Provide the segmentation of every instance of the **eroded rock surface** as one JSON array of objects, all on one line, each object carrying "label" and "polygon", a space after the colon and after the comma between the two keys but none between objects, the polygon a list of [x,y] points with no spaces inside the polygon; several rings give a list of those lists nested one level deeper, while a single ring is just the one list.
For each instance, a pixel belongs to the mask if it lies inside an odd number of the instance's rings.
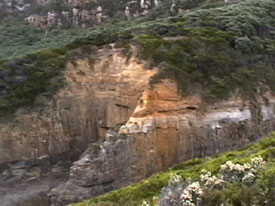
[{"label": "eroded rock surface", "polygon": [[204,104],[199,95],[193,95],[186,97],[180,95],[174,82],[165,80],[151,88],[146,89],[143,93],[136,108],[127,123],[117,132],[111,130],[107,133],[105,141],[95,149],[95,145],[87,150],[79,161],[75,162],[71,168],[69,181],[52,190],[50,194],[51,202],[51,206],[62,206],[69,203],[79,201],[125,186],[149,176],[154,173],[161,171],[181,162],[197,157],[201,157],[232,149],[239,148],[252,142],[272,131],[275,127],[275,97],[267,91],[259,91],[254,100],[245,100],[236,95],[225,101],[212,104]]},{"label": "eroded rock surface", "polygon": [[[81,156],[80,160],[74,163],[71,168],[69,180],[49,192],[49,199],[52,206],[58,206],[80,201],[130,184],[189,159],[215,154],[222,151],[241,147],[260,138],[275,128],[275,97],[266,89],[260,89],[253,100],[244,100],[238,94],[232,95],[230,99],[210,104],[202,101],[200,92],[187,96],[182,96],[174,81],[166,80],[152,86],[148,82],[158,69],[149,70],[140,62],[133,58],[129,60],[123,57],[117,49],[101,49],[87,57],[68,64],[64,74],[66,85],[51,100],[44,94],[36,100],[45,106],[35,108],[31,111],[18,110],[14,119],[0,123],[0,153],[1,177],[5,183],[11,182],[11,189],[16,186],[16,181],[35,178],[39,180],[41,176],[62,170],[61,163],[70,162],[77,159],[82,152],[87,149]],[[6,199],[15,197],[5,193]],[[19,195],[15,196],[21,198],[25,195]]]},{"label": "eroded rock surface", "polygon": [[49,206],[49,200],[47,194],[52,188],[64,182],[68,178],[66,173],[60,172],[62,173],[52,173],[36,179],[36,178],[23,179],[10,181],[5,181],[5,179],[0,178],[0,194],[1,206]]},{"label": "eroded rock surface", "polygon": [[[89,57],[69,64],[64,72],[66,83],[65,87],[52,99],[42,95],[36,100],[44,106],[34,108],[32,111],[19,110],[13,119],[0,123],[0,178],[5,177],[5,182],[33,177],[37,178],[48,173],[53,172],[57,169],[55,165],[64,162],[70,162],[78,159],[81,153],[87,149],[89,144],[100,141],[109,129],[125,123],[133,112],[142,93],[148,86],[148,82],[150,78],[157,70],[145,70],[143,65],[134,59],[127,60],[116,49],[102,49]],[[3,184],[0,181],[0,188]]]}]

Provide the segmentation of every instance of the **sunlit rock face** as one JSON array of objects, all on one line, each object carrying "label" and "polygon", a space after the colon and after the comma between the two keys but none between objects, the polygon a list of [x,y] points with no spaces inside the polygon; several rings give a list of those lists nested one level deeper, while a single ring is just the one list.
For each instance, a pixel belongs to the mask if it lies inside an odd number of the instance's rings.
[{"label": "sunlit rock face", "polygon": [[48,172],[54,172],[61,169],[57,166],[61,162],[76,160],[81,155],[80,160],[74,163],[70,172],[70,179],[50,192],[49,197],[52,205],[62,205],[99,195],[111,190],[123,187],[137,181],[189,159],[211,155],[230,149],[242,147],[274,130],[274,111],[275,97],[267,90],[259,90],[253,100],[245,100],[238,94],[232,95],[229,99],[210,104],[202,100],[200,91],[185,97],[178,89],[176,83],[170,80],[162,80],[159,84],[150,85],[150,78],[158,72],[157,68],[148,70],[142,62],[134,58],[128,59],[124,57],[119,49],[114,49],[111,44],[108,48],[93,51],[84,58],[77,59],[68,64],[64,71],[65,85],[52,99],[43,94],[37,98],[37,102],[44,106],[34,108],[30,111],[18,110],[14,118],[0,124],[0,157],[1,171],[0,180],[19,179],[26,177],[38,177]]},{"label": "sunlit rock face", "polygon": [[69,63],[64,71],[65,86],[51,99],[45,94],[38,97],[37,102],[44,106],[33,108],[30,112],[19,108],[14,118],[0,123],[0,180],[21,179],[32,177],[38,177],[48,172],[54,172],[61,169],[57,166],[61,162],[76,160],[81,157],[71,168],[69,180],[52,190],[49,195],[52,206],[64,205],[104,193],[130,184],[189,159],[211,155],[230,149],[243,147],[275,129],[275,97],[266,89],[258,90],[253,100],[245,100],[238,94],[232,95],[229,99],[210,104],[203,101],[201,91],[185,96],[179,91],[176,83],[170,80],[162,80],[159,84],[150,85],[150,78],[158,72],[157,68],[148,70],[143,63],[135,58],[128,59],[121,54],[121,50],[115,49],[113,44],[103,49],[94,50],[84,58],[77,58]]},{"label": "sunlit rock face", "polygon": [[111,190],[120,188],[149,176],[154,173],[164,170],[178,163],[197,157],[202,157],[215,154],[224,151],[245,146],[270,132],[275,128],[275,97],[267,89],[264,93],[259,91],[254,100],[244,100],[238,95],[232,95],[229,99],[212,104],[208,104],[202,101],[200,93],[183,97],[175,83],[169,80],[163,80],[162,82],[147,88],[143,91],[131,116],[128,120],[118,131],[110,130],[105,137],[105,141],[101,144],[93,144],[71,168],[69,181],[56,188],[49,194],[52,206],[62,205],[99,195]]},{"label": "sunlit rock face", "polygon": [[100,141],[105,135],[110,128],[114,128],[127,122],[134,110],[142,93],[148,86],[148,82],[150,78],[157,70],[145,70],[143,65],[134,59],[128,60],[121,55],[119,51],[107,49],[104,49],[99,51],[91,57],[79,60],[73,63],[69,63],[64,72],[64,76],[66,84],[52,99],[43,94],[37,98],[37,105],[43,105],[44,106],[34,108],[30,111],[26,111],[22,109],[18,110],[14,118],[0,123],[0,171],[4,174],[10,174],[6,171],[13,170],[12,162],[16,165],[20,164],[28,170],[24,173],[29,173],[33,165],[40,165],[50,167],[49,165],[54,164],[61,160],[64,161],[76,160],[83,151],[87,148],[90,143]]}]

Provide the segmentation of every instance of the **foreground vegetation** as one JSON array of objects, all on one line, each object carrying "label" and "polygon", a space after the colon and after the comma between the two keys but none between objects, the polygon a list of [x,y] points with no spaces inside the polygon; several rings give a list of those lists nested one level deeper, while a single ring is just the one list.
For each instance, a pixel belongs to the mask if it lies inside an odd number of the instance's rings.
[{"label": "foreground vegetation", "polygon": [[181,178],[183,182],[191,182],[198,179],[204,170],[210,172],[214,175],[219,174],[221,166],[228,161],[232,162],[229,164],[240,164],[249,163],[252,159],[261,156],[266,163],[263,170],[259,170],[255,184],[251,187],[241,182],[234,182],[224,189],[214,188],[214,186],[207,197],[205,205],[221,205],[221,204],[233,206],[244,205],[251,205],[251,201],[255,196],[259,202],[267,202],[261,205],[270,205],[270,203],[274,203],[275,161],[275,133],[273,133],[268,137],[257,143],[253,144],[246,148],[241,150],[227,152],[214,157],[210,157],[191,160],[172,168],[166,172],[155,175],[139,183],[120,190],[114,191],[102,196],[76,204],[74,206],[140,206],[145,200],[149,205],[153,205],[153,201],[163,192],[163,188],[171,184],[171,177],[175,176],[175,174]]}]

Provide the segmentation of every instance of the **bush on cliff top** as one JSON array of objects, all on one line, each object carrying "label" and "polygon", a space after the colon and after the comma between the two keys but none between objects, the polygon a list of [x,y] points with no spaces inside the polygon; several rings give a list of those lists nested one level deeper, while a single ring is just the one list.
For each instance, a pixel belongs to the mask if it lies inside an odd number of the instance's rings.
[{"label": "bush on cliff top", "polygon": [[[158,66],[161,71],[151,81],[152,85],[157,82],[168,78],[176,80],[180,89],[187,94],[195,89],[203,90],[204,97],[209,100],[226,98],[237,89],[247,96],[253,96],[256,92],[256,88],[260,85],[267,85],[275,91],[274,81],[275,77],[274,61],[275,47],[275,19],[274,14],[275,2],[271,0],[248,0],[235,4],[221,4],[214,1],[201,2],[190,11],[181,15],[168,17],[163,13],[157,18],[152,20],[146,17],[131,21],[113,22],[87,29],[85,37],[81,35],[84,30],[75,33],[79,37],[71,41],[67,40],[74,36],[69,34],[72,30],[64,31],[64,36],[58,36],[58,41],[51,32],[46,39],[34,35],[37,43],[17,50],[21,53],[29,53],[30,49],[38,47],[51,49],[62,45],[63,54],[57,53],[55,57],[44,55],[44,59],[38,58],[40,52],[17,59],[3,60],[0,64],[2,76],[8,77],[0,79],[0,113],[12,112],[21,106],[33,104],[37,95],[46,92],[62,85],[61,81],[50,81],[54,77],[58,77],[68,60],[67,55],[69,51],[91,45],[101,46],[105,44],[116,42],[124,47],[128,56],[132,53],[129,45],[133,44],[139,49],[138,57],[147,61],[152,66]],[[29,33],[24,25],[21,29],[24,33]],[[23,38],[19,37],[16,41],[19,45]],[[218,5],[207,7],[210,2]],[[33,62],[30,62],[30,56],[34,56]],[[183,37],[176,40],[170,37]],[[10,46],[6,45],[4,54]],[[27,37],[27,44],[31,43]],[[12,31],[17,28],[10,27]],[[48,41],[52,36],[53,40]],[[15,43],[14,52],[17,44]]]},{"label": "bush on cliff top", "polygon": [[0,103],[0,115],[4,116],[15,110],[16,108],[24,106],[29,106],[33,104],[38,94],[45,92],[49,92],[53,93],[58,88],[62,81],[52,79],[60,74],[61,70],[65,65],[67,60],[64,51],[59,49],[53,49],[51,50],[46,50],[38,52],[34,54],[30,54],[23,59],[19,59],[12,61],[2,62],[0,65],[0,74],[2,78],[0,82],[3,87],[0,94],[1,98]]},{"label": "bush on cliff top", "polygon": [[2,25],[0,23],[0,60],[7,59],[11,59],[23,57],[28,54],[33,53],[39,50],[46,49],[61,47],[71,41],[75,38],[80,36],[84,36],[89,29],[76,28],[66,29],[53,29],[46,32],[46,30],[29,25],[21,20],[13,19],[9,20]]},{"label": "bush on cliff top", "polygon": [[[214,157],[203,158],[191,160],[177,166],[167,171],[153,176],[137,184],[115,191],[106,194],[83,202],[83,203],[74,204],[74,206],[140,206],[144,200],[151,201],[155,196],[159,196],[163,187],[167,186],[170,179],[171,175],[176,174],[181,176],[183,180],[196,180],[200,176],[202,169],[209,171],[213,174],[217,174],[219,172],[220,166],[228,161],[241,164],[248,162],[250,162],[251,158],[261,156],[268,162],[267,166],[260,176],[259,183],[262,190],[266,192],[261,198],[271,198],[272,191],[268,191],[273,188],[273,186],[275,179],[274,166],[275,168],[275,133],[273,133],[268,137],[257,143],[253,144],[244,149],[240,150],[227,152]],[[239,202],[244,200],[247,196],[242,194],[249,191],[242,187],[235,187],[234,185],[226,190],[214,191],[213,196],[206,200],[213,203],[214,199],[221,198],[225,196],[233,201],[232,206],[237,206]],[[234,203],[235,199],[237,203]]]},{"label": "bush on cliff top", "polygon": [[156,32],[152,35],[142,35],[137,42],[140,49],[140,57],[150,62],[154,66],[160,67],[160,71],[152,80],[152,84],[166,78],[170,78],[176,80],[180,89],[187,93],[192,91],[194,87],[200,87],[207,99],[219,99],[226,98],[238,88],[241,89],[241,93],[252,97],[260,83],[268,84],[267,85],[274,90],[273,78],[275,77],[273,60],[275,53],[275,16],[273,12],[275,5],[274,1],[268,0],[249,0],[234,4],[223,4],[218,7],[207,9],[196,9],[181,16],[174,17],[170,19],[170,27],[164,36],[179,36],[183,38],[164,38]]}]

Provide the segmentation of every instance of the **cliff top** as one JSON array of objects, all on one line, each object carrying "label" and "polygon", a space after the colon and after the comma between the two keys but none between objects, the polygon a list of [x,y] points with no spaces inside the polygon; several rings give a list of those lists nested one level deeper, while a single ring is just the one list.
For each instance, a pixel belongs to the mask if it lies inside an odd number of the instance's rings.
[{"label": "cliff top", "polygon": [[275,2],[270,0],[247,0],[238,2],[208,1],[177,1],[173,4],[164,4],[155,8],[146,15],[134,19],[119,21],[110,19],[106,23],[83,29],[77,27],[68,29],[53,28],[45,34],[45,29],[33,27],[19,23],[11,25],[11,21],[7,20],[1,30],[1,48],[5,48],[0,56],[4,57],[11,56],[11,58],[0,62],[1,85],[0,90],[0,113],[4,114],[13,112],[20,107],[34,105],[36,97],[41,94],[53,95],[62,85],[62,71],[68,62],[76,58],[84,58],[95,49],[107,46],[111,43],[115,43],[115,47],[123,48],[123,54],[129,58],[135,56],[147,62],[148,68],[159,67],[159,73],[153,77],[151,83],[153,84],[166,78],[175,80],[178,84],[179,89],[186,94],[196,91],[200,91],[206,101],[215,101],[226,98],[233,92],[237,92],[246,97],[251,97],[258,91],[259,85],[263,90],[267,85],[273,90],[275,76],[273,58],[275,50],[274,43],[275,23],[274,16]]}]

